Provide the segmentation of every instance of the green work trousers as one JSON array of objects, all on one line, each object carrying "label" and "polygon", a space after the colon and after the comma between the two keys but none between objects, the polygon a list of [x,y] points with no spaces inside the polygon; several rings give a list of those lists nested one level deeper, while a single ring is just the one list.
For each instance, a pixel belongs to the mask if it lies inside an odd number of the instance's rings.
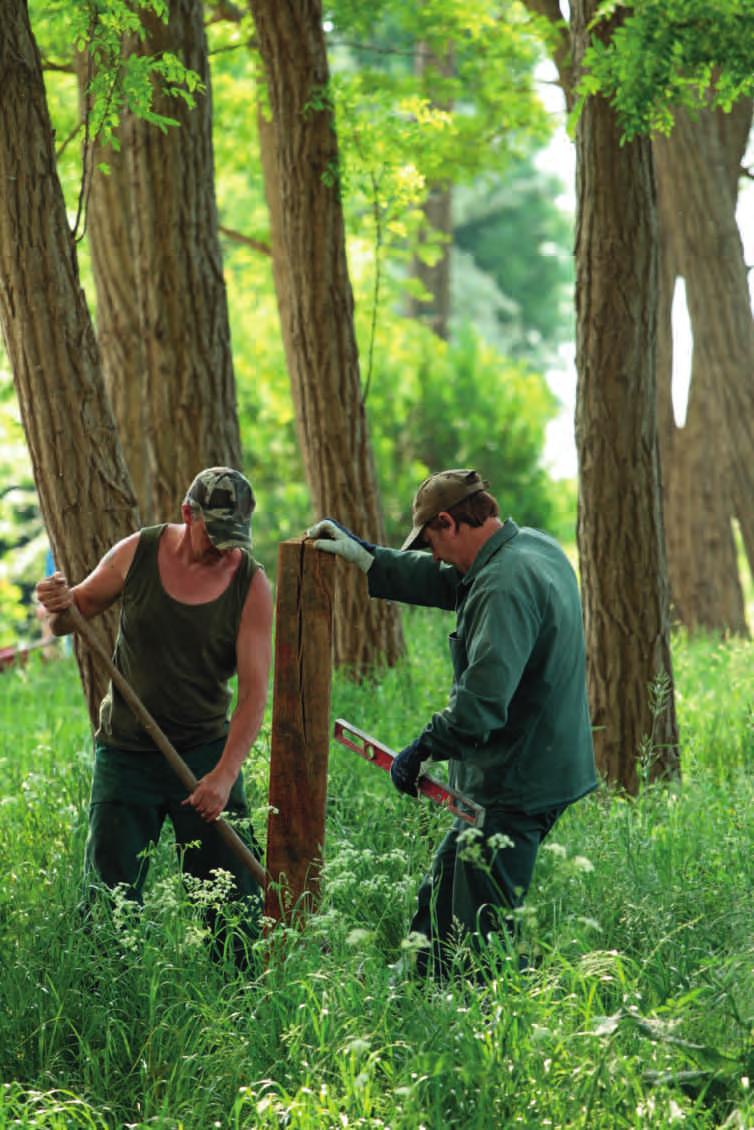
[{"label": "green work trousers", "polygon": [[[480,836],[459,820],[442,841],[418,892],[418,906],[411,924],[411,931],[425,936],[430,944],[417,952],[417,972],[442,978],[448,974],[458,942],[468,941],[480,953],[490,933],[512,928],[511,911],[521,906],[531,881],[538,848],[566,806],[559,806],[537,814],[508,809],[488,810]],[[502,848],[495,839],[496,835],[507,837],[511,844]]]},{"label": "green work trousers", "polygon": [[[169,818],[173,826],[177,851],[184,872],[203,880],[211,880],[214,869],[222,869],[232,874],[235,881],[234,898],[248,900],[250,917],[257,918],[261,904],[261,890],[256,881],[219,835],[216,828],[202,819],[191,806],[181,805],[188,793],[160,752],[135,753],[97,745],[85,857],[85,897],[88,902],[97,886],[113,887],[123,883],[130,897],[141,901],[149,864],[149,846],[157,843],[165,819]],[[254,853],[259,853],[248,818],[248,810],[242,778],[238,775],[224,812],[245,822],[238,830]],[[216,765],[226,742],[222,739],[183,753],[183,758],[198,780]]]}]

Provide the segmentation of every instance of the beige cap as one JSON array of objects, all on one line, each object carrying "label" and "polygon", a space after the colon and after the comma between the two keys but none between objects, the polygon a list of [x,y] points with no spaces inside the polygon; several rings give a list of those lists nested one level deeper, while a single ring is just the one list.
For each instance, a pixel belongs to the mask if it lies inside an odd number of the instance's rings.
[{"label": "beige cap", "polygon": [[423,548],[423,532],[425,525],[443,511],[447,511],[468,497],[488,488],[488,482],[482,479],[475,470],[465,469],[450,469],[433,474],[422,482],[415,495],[412,506],[413,527],[410,533],[401,547],[402,550]]}]

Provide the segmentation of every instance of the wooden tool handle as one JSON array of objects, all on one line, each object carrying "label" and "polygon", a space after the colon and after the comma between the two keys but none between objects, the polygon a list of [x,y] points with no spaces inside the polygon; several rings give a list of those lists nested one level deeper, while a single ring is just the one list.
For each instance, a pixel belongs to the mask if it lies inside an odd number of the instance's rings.
[{"label": "wooden tool handle", "polygon": [[[100,660],[111,679],[143,727],[188,791],[192,792],[198,783],[196,777],[174,747],[123,675],[116,667],[107,651],[76,606],[72,604],[68,610],[72,622],[76,631]],[[268,875],[253,853],[235,831],[223,818],[219,817],[214,823],[218,833],[264,889]]]}]

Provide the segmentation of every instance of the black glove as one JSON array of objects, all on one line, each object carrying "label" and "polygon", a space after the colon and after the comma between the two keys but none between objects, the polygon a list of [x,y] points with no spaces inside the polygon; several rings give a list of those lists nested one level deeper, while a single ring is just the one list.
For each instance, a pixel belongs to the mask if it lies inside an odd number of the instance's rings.
[{"label": "black glove", "polygon": [[416,784],[420,774],[421,764],[430,757],[428,751],[421,746],[421,739],[417,739],[396,755],[390,769],[391,780],[395,787],[401,792],[414,797],[419,796]]}]

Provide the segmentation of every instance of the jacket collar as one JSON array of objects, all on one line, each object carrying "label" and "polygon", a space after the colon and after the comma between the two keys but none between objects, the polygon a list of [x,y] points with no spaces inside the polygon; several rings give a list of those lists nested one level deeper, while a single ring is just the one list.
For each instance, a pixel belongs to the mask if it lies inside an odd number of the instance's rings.
[{"label": "jacket collar", "polygon": [[502,547],[519,533],[519,527],[512,518],[507,518],[502,527],[491,536],[479,551],[467,573],[463,577],[461,583],[465,585],[471,583],[479,572]]}]

